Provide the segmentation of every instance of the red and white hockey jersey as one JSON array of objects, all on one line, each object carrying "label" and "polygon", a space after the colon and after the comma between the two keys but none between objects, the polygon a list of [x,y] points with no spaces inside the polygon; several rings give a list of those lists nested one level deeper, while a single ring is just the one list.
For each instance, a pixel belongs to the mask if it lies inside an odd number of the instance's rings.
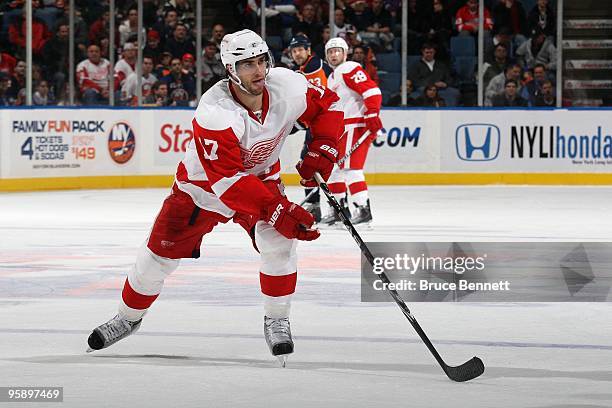
[{"label": "red and white hockey jersey", "polygon": [[122,88],[124,84],[126,79],[133,73],[135,73],[135,68],[136,70],[135,64],[131,65],[124,59],[122,57],[115,65],[114,70],[114,74],[115,90],[118,90]]},{"label": "red and white hockey jersey", "polygon": [[110,65],[109,61],[105,59],[101,59],[98,65],[92,63],[88,58],[78,64],[76,68],[76,74],[78,83],[81,91],[88,89],[95,89],[100,92],[104,89],[108,89],[109,85]]},{"label": "red and white hockey jersey", "polygon": [[382,94],[376,83],[371,79],[361,65],[353,61],[347,61],[337,66],[328,79],[328,88],[337,93],[340,98],[339,104],[344,112],[345,119],[345,123],[354,123],[363,122],[363,118],[366,114],[378,114],[382,101]]},{"label": "red and white hockey jersey", "polygon": [[279,157],[284,141],[298,120],[311,128],[314,139],[330,140],[335,144],[343,130],[343,115],[336,105],[338,97],[334,92],[310,85],[303,75],[284,68],[272,68],[267,77],[263,97],[261,119],[241,104],[235,96],[227,80],[218,82],[201,97],[193,121],[194,137],[187,149],[185,157],[178,166],[176,180],[177,187],[191,196],[197,206],[230,218],[237,212],[259,216],[275,197],[262,182],[280,178],[280,166]]}]

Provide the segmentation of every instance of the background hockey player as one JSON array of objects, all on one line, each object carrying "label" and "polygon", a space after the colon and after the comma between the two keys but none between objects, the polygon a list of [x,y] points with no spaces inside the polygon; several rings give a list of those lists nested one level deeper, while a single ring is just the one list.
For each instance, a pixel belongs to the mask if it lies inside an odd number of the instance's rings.
[{"label": "background hockey player", "polygon": [[[354,208],[351,220],[353,224],[369,223],[372,218],[367,186],[363,170],[369,148],[382,126],[379,115],[382,99],[381,91],[376,84],[368,75],[361,65],[353,61],[347,61],[348,46],[343,38],[332,38],[327,42],[325,47],[327,61],[334,70],[328,79],[328,88],[337,93],[340,98],[340,104],[344,112],[344,132],[340,140],[339,149],[339,157],[343,157],[366,131],[370,130],[370,135],[350,156],[340,168],[335,169],[328,183],[330,190],[340,202],[346,202],[345,197],[348,188]],[[337,214],[333,213],[321,219],[321,225],[332,225],[340,220]]]},{"label": "background hockey player", "polygon": [[161,292],[165,278],[178,267],[180,258],[198,258],[203,235],[210,233],[217,224],[233,220],[247,231],[261,256],[260,283],[264,299],[264,334],[272,355],[283,356],[293,352],[289,320],[290,301],[296,285],[297,240],[313,240],[319,237],[319,231],[311,228],[315,218],[304,209],[286,199],[280,179],[280,151],[295,122],[299,121],[309,126],[313,134],[308,153],[297,167],[303,183],[314,185],[313,176],[317,171],[327,180],[337,159],[337,142],[342,130],[342,112],[334,109],[339,97],[332,92],[313,86],[301,75],[284,68],[271,68],[273,61],[267,45],[258,35],[248,29],[224,36],[221,46],[221,58],[230,78],[214,85],[201,98],[193,120],[194,136],[178,169],[171,193],[165,200],[146,243],[139,251],[136,262],[125,282],[117,316],[95,329],[87,340],[92,350],[107,347],[137,330],[145,313]]},{"label": "background hockey player", "polygon": [[[291,41],[289,45],[289,49],[292,57],[296,65],[295,70],[302,73],[310,83],[318,87],[327,88],[327,79],[333,70],[320,57],[312,53],[311,47],[311,43],[307,36],[298,33]],[[311,188],[306,188],[305,193],[308,198],[304,206],[315,217],[315,221],[319,222],[321,218],[320,201],[320,197],[318,191],[311,194]],[[303,159],[308,150],[308,145],[312,139],[310,129],[306,129],[306,136],[304,146],[301,153]]]}]

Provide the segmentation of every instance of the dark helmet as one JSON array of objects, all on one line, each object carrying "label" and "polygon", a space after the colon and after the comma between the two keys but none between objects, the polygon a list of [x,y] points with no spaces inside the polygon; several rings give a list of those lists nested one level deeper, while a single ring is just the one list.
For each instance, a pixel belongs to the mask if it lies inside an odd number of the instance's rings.
[{"label": "dark helmet", "polygon": [[292,49],[298,47],[304,47],[304,49],[308,49],[311,47],[311,43],[307,36],[302,34],[299,34],[294,37],[291,40],[289,44],[289,49]]}]

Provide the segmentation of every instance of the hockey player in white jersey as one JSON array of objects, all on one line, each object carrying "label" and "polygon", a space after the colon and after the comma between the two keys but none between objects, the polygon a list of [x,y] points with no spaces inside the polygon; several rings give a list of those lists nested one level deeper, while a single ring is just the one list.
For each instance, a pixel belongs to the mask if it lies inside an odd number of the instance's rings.
[{"label": "hockey player in white jersey", "polygon": [[[367,186],[363,170],[370,145],[382,128],[382,124],[379,115],[382,99],[381,91],[358,62],[347,61],[348,46],[343,38],[332,38],[325,45],[326,58],[329,64],[334,70],[328,79],[327,87],[338,94],[344,114],[344,131],[339,144],[339,157],[343,157],[357,142],[366,131],[370,131],[370,135],[349,157],[340,167],[335,169],[328,182],[329,189],[340,202],[344,202],[346,194],[348,188],[354,208],[352,214],[351,220],[354,225],[371,223],[372,217]],[[321,220],[321,225],[331,225],[341,221],[337,214],[333,213]]]},{"label": "hockey player in white jersey", "polygon": [[290,301],[295,290],[297,277],[297,241],[318,239],[319,231],[312,228],[314,217],[301,207],[286,199],[280,177],[280,151],[295,122],[300,121],[311,128],[313,136],[308,153],[297,166],[303,185],[313,185],[315,171],[327,180],[338,157],[337,143],[342,131],[343,113],[336,109],[337,95],[308,83],[304,76],[284,68],[271,68],[273,61],[267,45],[258,35],[248,29],[224,36],[221,45],[221,58],[229,77],[210,88],[201,98],[193,119],[194,137],[187,149],[185,157],[178,166],[175,182],[156,219],[147,241],[139,251],[135,265],[129,272],[123,288],[118,315],[94,330],[87,340],[91,350],[102,349],[133,333],[139,328],[143,317],[162,290],[164,279],[178,267],[180,258],[199,258],[202,237],[217,225],[231,220],[246,229],[261,257],[259,276],[264,302],[264,336],[272,354],[283,357],[293,352],[294,347],[289,324]]}]

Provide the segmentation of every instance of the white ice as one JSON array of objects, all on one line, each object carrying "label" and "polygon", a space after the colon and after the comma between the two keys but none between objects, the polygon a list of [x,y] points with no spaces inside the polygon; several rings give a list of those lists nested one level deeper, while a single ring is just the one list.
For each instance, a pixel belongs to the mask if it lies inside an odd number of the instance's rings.
[{"label": "white ice", "polygon": [[[325,231],[319,240],[299,245],[299,280],[292,311],[292,326],[297,348],[283,370],[269,353],[262,337],[262,311],[258,279],[258,258],[247,237],[237,225],[222,225],[205,239],[200,260],[187,260],[167,281],[163,292],[146,317],[139,333],[101,351],[85,355],[87,336],[93,328],[114,315],[125,274],[149,229],[167,191],[163,189],[75,191],[0,194],[0,386],[64,386],[64,407],[390,407],[472,407],[587,408],[612,406],[612,307],[604,303],[419,303],[408,305],[449,364],[459,364],[477,354],[487,365],[483,376],[466,384],[449,382],[395,304],[360,303],[360,252],[345,230]],[[371,194],[375,221],[373,230],[361,232],[367,241],[612,241],[612,187],[490,187],[372,187]],[[288,188],[289,195],[298,201],[302,193],[296,188]],[[0,404],[24,408],[30,404]]]}]

